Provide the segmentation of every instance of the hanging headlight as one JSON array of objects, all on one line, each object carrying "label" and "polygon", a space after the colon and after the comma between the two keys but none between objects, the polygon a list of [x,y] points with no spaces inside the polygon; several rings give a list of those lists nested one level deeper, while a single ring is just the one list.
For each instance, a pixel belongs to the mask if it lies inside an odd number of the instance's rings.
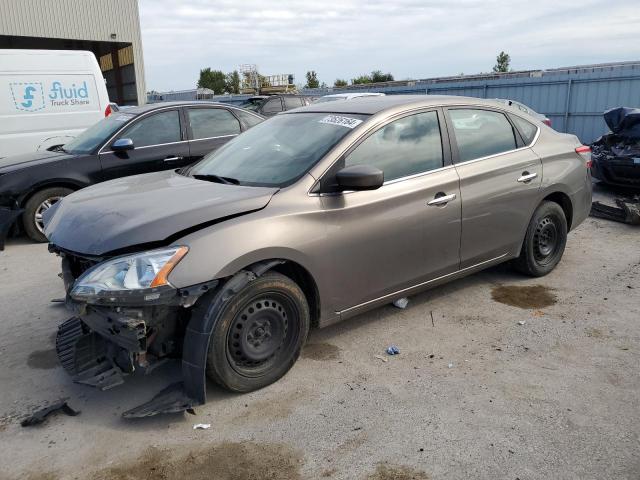
[{"label": "hanging headlight", "polygon": [[171,286],[167,278],[169,274],[175,266],[188,252],[188,246],[176,246],[136,254],[114,258],[101,263],[88,270],[76,280],[70,294],[73,298],[89,297],[119,292],[123,293],[165,286]]}]

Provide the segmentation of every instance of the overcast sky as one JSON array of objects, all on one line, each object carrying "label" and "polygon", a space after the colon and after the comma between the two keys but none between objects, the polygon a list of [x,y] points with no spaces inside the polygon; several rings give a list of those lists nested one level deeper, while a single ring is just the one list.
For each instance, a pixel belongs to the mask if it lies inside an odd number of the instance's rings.
[{"label": "overcast sky", "polygon": [[640,20],[639,0],[405,0],[383,1],[325,0],[321,2],[310,0],[139,0],[147,88],[161,91],[194,88],[201,68],[208,67],[228,72],[245,63],[257,64],[262,75],[293,73],[297,83],[304,83],[305,71],[316,70],[320,81],[332,85],[336,78],[349,79],[377,69],[392,73],[397,80],[490,71],[501,49],[512,55],[512,69],[521,70],[640,59],[640,42],[637,37]]}]

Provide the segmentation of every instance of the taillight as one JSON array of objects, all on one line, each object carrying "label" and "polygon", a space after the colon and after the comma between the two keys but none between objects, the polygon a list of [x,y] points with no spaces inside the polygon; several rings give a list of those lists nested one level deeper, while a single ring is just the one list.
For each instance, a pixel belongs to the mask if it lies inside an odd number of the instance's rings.
[{"label": "taillight", "polygon": [[104,113],[104,116],[107,117],[112,113],[112,110],[110,104],[107,104],[107,106]]},{"label": "taillight", "polygon": [[591,168],[592,164],[592,160],[591,155],[592,154],[591,149],[589,146],[580,146],[575,149],[576,153],[577,153],[582,157],[585,159],[586,166],[587,168]]},{"label": "taillight", "polygon": [[546,118],[543,121],[544,124],[550,127],[552,127],[552,124],[550,119]]}]

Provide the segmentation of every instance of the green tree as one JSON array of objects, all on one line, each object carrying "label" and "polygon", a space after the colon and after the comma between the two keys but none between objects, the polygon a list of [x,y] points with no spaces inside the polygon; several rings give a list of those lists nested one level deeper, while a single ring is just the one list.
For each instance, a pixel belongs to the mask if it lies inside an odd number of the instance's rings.
[{"label": "green tree", "polygon": [[321,85],[317,77],[317,75],[315,71],[307,71],[306,73],[306,77],[307,81],[304,88],[317,88]]},{"label": "green tree", "polygon": [[346,80],[342,79],[336,79],[334,83],[334,87],[345,87],[349,84],[348,83]]},{"label": "green tree", "polygon": [[365,84],[372,83],[372,78],[368,75],[359,75],[361,76],[355,78],[350,81],[354,85],[361,84]]},{"label": "green tree", "polygon": [[240,93],[240,76],[237,70],[235,70],[227,74],[225,80],[225,88],[228,93],[236,94]]},{"label": "green tree", "polygon": [[506,72],[510,72],[510,58],[509,54],[508,54],[503,51],[496,57],[496,63],[493,68],[493,72],[499,73]]},{"label": "green tree", "polygon": [[384,74],[381,70],[376,70],[371,73],[371,79],[372,83],[383,82],[393,81],[394,79],[393,75],[389,73]]},{"label": "green tree", "polygon": [[207,88],[212,90],[216,94],[221,94],[225,92],[226,84],[226,78],[225,74],[221,71],[217,70],[211,70],[211,68],[200,69],[200,76],[197,85],[198,88]]}]

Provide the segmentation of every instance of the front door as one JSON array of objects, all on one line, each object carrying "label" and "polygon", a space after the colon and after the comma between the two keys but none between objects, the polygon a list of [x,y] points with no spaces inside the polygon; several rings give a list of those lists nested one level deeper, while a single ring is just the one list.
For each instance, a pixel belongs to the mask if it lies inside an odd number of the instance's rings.
[{"label": "front door", "polygon": [[542,177],[542,166],[540,158],[528,147],[504,113],[490,109],[450,108],[448,113],[455,139],[454,146],[454,159],[459,177],[462,202],[461,269],[508,254],[518,248],[536,204]]},{"label": "front door", "polygon": [[345,192],[321,197],[327,218],[329,240],[335,247],[333,257],[326,260],[331,262],[335,273],[336,293],[333,303],[339,310],[345,310],[457,270],[459,261],[460,217],[459,181],[455,169],[450,163],[448,141],[443,142],[441,133],[443,122],[442,114],[438,109],[404,116],[389,122],[375,131],[353,149],[329,171],[330,176],[343,166],[362,164],[372,165],[384,171],[385,184],[378,189],[371,191]]},{"label": "front door", "polygon": [[241,133],[241,128],[239,120],[228,110],[224,108],[200,107],[190,107],[186,109],[186,113],[189,137],[190,163],[200,160],[206,154],[219,148],[237,135]]},{"label": "front door", "polygon": [[111,151],[110,145],[105,146],[99,155],[102,168],[102,179],[107,180],[132,175],[177,168],[185,165],[189,155],[188,141],[184,140],[180,119],[179,109],[171,109],[145,115],[135,120],[116,137],[111,143],[118,139],[123,139],[127,138],[132,140],[134,149],[120,152]]}]

